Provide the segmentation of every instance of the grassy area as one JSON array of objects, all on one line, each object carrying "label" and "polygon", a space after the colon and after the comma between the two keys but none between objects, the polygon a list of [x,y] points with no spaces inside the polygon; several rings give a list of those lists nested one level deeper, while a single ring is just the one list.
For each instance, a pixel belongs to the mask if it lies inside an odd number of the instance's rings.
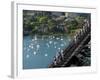
[{"label": "grassy area", "polygon": [[72,37],[75,35],[77,35],[75,34],[81,30],[81,28],[79,28],[77,29],[71,30],[71,32],[67,34]]}]

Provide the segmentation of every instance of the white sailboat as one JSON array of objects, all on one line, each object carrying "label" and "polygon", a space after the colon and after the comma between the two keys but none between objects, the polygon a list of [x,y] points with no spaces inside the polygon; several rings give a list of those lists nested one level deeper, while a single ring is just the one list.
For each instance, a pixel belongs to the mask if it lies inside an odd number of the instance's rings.
[{"label": "white sailboat", "polygon": [[34,39],[35,40],[37,40],[37,36],[35,34]]}]

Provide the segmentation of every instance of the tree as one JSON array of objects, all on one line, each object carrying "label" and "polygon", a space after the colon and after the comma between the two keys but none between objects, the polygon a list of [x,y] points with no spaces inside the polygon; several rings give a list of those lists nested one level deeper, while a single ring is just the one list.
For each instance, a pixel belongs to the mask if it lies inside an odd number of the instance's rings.
[{"label": "tree", "polygon": [[50,32],[55,26],[55,21],[51,19],[48,19],[48,26]]}]

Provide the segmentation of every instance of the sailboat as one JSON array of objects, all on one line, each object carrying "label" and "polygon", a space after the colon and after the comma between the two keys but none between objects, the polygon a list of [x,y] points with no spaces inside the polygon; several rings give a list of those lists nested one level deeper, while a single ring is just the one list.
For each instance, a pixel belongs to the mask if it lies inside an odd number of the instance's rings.
[{"label": "sailboat", "polygon": [[37,40],[37,36],[35,34],[34,40]]}]

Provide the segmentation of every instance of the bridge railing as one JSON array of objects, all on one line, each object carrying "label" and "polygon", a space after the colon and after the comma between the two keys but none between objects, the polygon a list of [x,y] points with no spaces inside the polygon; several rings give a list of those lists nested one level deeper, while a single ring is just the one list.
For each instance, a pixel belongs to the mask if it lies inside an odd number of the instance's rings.
[{"label": "bridge railing", "polygon": [[[90,28],[91,30],[89,23],[89,22],[87,19],[84,23],[84,25],[83,25],[81,30],[77,33],[71,41],[67,48],[64,49],[63,52],[59,52],[59,53],[60,54],[55,56],[53,62],[48,66],[51,67],[55,67],[60,65],[64,63],[62,62],[65,61],[69,56],[70,58],[71,53],[76,49],[74,48],[78,48],[77,47],[81,42],[87,35],[88,34],[90,33]],[[57,54],[58,54],[58,53],[57,52]]]}]

